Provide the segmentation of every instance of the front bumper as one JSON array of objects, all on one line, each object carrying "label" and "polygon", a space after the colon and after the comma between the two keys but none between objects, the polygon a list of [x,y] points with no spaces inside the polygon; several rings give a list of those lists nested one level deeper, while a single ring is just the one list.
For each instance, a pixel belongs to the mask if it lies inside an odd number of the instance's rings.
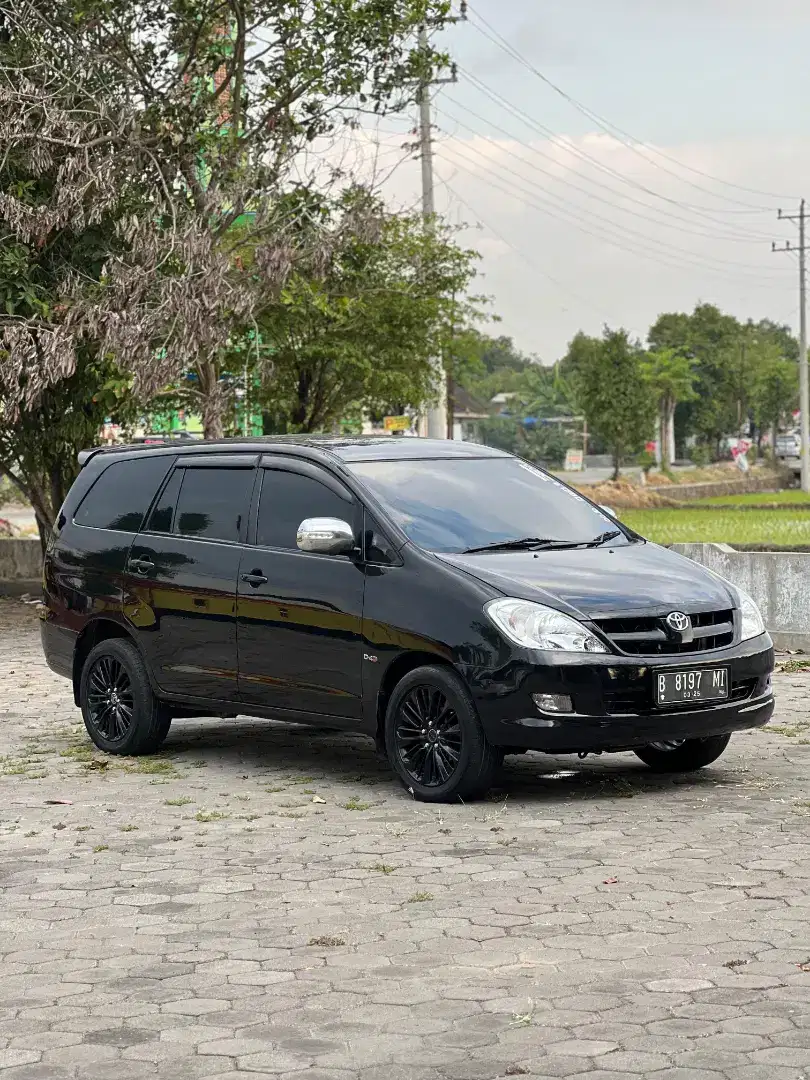
[{"label": "front bumper", "polygon": [[[473,694],[489,741],[496,746],[536,749],[557,753],[628,750],[654,742],[705,737],[765,725],[775,709],[770,679],[774,668],[773,646],[767,634],[721,650],[688,655],[645,657],[606,654],[560,655],[528,652],[492,677],[479,679]],[[720,703],[689,703],[660,709],[653,704],[653,680],[655,672],[713,668],[720,666],[729,668],[731,699]],[[566,714],[552,714],[538,710],[531,696],[537,693],[570,695],[575,712]]]}]

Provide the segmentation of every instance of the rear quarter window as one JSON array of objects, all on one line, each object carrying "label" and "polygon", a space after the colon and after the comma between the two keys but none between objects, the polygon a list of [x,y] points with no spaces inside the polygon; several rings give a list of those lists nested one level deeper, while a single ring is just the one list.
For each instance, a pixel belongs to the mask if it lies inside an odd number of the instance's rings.
[{"label": "rear quarter window", "polygon": [[172,462],[170,455],[128,459],[111,463],[101,474],[86,494],[74,515],[74,523],[80,526],[135,533],[139,531],[146,513]]}]

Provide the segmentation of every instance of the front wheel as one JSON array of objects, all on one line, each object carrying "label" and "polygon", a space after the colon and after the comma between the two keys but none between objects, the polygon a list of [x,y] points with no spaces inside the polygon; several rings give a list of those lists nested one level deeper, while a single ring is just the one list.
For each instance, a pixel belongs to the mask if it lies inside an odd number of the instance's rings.
[{"label": "front wheel", "polygon": [[80,681],[80,703],[86,728],[96,746],[110,754],[139,755],[152,753],[159,748],[169,731],[171,717],[166,706],[153,695],[143,659],[133,643],[120,637],[101,641],[90,651],[82,669]]},{"label": "front wheel", "polygon": [[408,790],[420,801],[447,802],[478,798],[488,791],[503,760],[503,752],[488,742],[473,702],[465,685],[453,671],[439,666],[427,666],[412,671],[396,686],[388,704],[385,727],[385,742],[390,763]]},{"label": "front wheel", "polygon": [[723,754],[730,740],[729,734],[704,738],[653,743],[635,751],[636,755],[646,764],[656,771],[665,773],[694,771],[713,763]]}]

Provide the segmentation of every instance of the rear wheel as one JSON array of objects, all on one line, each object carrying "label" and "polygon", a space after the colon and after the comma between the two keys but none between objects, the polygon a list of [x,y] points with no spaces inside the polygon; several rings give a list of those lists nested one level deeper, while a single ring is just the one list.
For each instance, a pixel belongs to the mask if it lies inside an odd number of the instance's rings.
[{"label": "rear wheel", "polygon": [[490,788],[503,758],[503,752],[488,742],[473,702],[461,679],[450,670],[439,667],[429,666],[417,669],[405,676],[393,692],[387,708],[385,740],[389,761],[406,787],[417,799],[430,802],[446,802],[479,798]]},{"label": "rear wheel", "polygon": [[125,639],[115,638],[103,641],[93,648],[85,660],[80,679],[80,703],[86,728],[96,746],[110,754],[140,755],[152,753],[159,748],[169,731],[171,717],[167,707],[154,696],[143,659],[134,644]]},{"label": "rear wheel", "polygon": [[713,763],[722,755],[730,741],[730,735],[726,734],[699,739],[665,741],[651,744],[635,751],[636,755],[646,764],[658,772],[683,772],[694,771]]}]

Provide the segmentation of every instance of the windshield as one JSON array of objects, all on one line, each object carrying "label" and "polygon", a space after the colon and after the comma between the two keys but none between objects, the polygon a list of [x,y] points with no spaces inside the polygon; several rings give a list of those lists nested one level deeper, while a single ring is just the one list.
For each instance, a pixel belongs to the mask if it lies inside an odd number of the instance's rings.
[{"label": "windshield", "polygon": [[[458,553],[499,543],[530,538],[588,543],[603,534],[619,530],[615,519],[596,508],[555,479],[512,457],[496,458],[383,461],[353,463],[351,469],[384,504],[408,537],[422,548],[443,553]],[[615,538],[618,544],[629,543],[625,533]]]}]

